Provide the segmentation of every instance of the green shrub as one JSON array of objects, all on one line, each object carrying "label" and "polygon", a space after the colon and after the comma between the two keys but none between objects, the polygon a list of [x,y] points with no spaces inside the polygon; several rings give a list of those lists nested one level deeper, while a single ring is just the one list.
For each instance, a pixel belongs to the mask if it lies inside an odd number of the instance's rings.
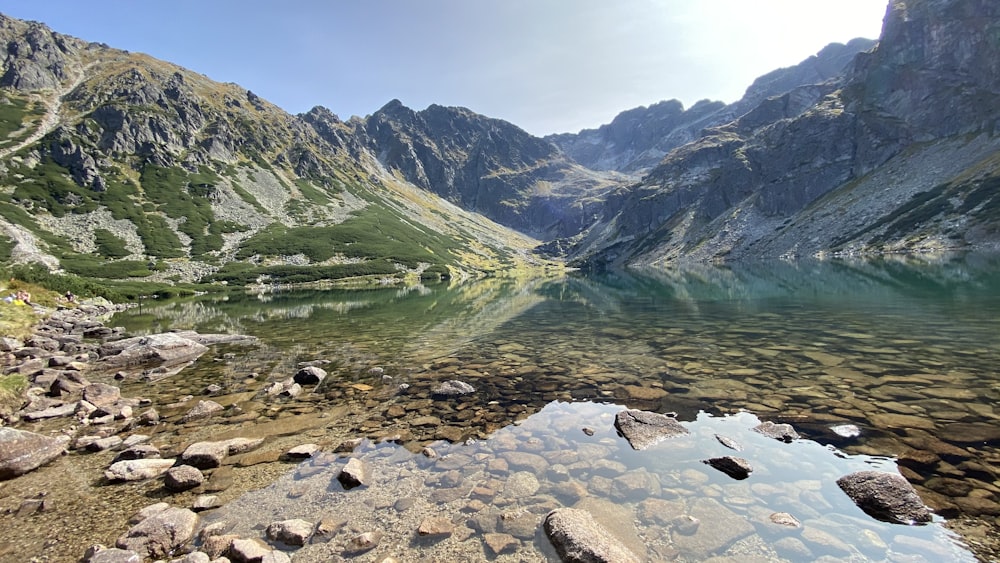
[{"label": "green shrub", "polygon": [[111,231],[104,229],[95,229],[94,234],[97,253],[101,256],[109,258],[122,258],[131,254],[127,248],[124,241],[115,235]]}]

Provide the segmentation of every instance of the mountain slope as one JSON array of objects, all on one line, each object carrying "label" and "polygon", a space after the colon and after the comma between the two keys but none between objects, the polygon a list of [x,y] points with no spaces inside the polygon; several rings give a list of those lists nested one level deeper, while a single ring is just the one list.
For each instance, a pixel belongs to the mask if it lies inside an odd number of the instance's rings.
[{"label": "mountain slope", "polygon": [[524,263],[533,241],[474,214],[468,213],[387,173],[374,157],[360,148],[351,125],[331,121],[322,135],[310,120],[290,115],[237,85],[219,83],[166,62],[59,35],[43,26],[0,16],[0,58],[2,65],[0,111],[0,158],[4,180],[0,193],[0,216],[15,259],[37,259],[79,274],[98,277],[146,277],[160,279],[214,279],[233,282],[257,280],[302,281],[319,277],[336,278],[362,274],[396,277],[408,272],[432,275],[512,268]]},{"label": "mountain slope", "polygon": [[1000,42],[1000,6],[985,0],[897,0],[891,4],[878,47],[857,57],[844,81],[805,87],[767,99],[735,121],[710,130],[697,140],[674,150],[639,183],[609,196],[600,221],[584,234],[562,243],[581,264],[604,265],[689,260],[708,260],[840,252],[871,252],[996,245],[998,240],[997,179],[1000,175],[1000,142],[995,135],[1000,114]]},{"label": "mountain slope", "polygon": [[729,105],[703,100],[686,110],[678,100],[671,100],[622,112],[610,123],[595,129],[584,130],[574,134],[551,135],[544,138],[556,145],[578,163],[596,170],[614,170],[635,174],[645,172],[657,165],[668,152],[698,138],[704,129],[718,126],[736,119],[771,97],[778,96],[805,86],[820,84],[841,77],[846,66],[859,53],[871,49],[876,41],[858,38],[844,44],[832,43],[815,55],[794,66],[775,70],[755,80],[741,99]]}]

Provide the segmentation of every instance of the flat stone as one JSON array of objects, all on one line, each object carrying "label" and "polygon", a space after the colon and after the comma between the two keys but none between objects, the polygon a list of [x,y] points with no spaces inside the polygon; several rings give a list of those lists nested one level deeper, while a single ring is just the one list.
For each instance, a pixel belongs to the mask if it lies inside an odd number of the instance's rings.
[{"label": "flat stone", "polygon": [[520,541],[516,538],[509,534],[499,533],[487,533],[483,535],[483,539],[484,543],[492,554],[498,556],[505,553],[514,551],[520,545]]},{"label": "flat stone", "polygon": [[769,520],[773,523],[780,526],[792,528],[797,528],[801,527],[801,522],[792,515],[786,512],[776,512],[769,515]]},{"label": "flat stone", "polygon": [[303,459],[311,457],[321,448],[316,444],[311,443],[309,444],[304,444],[291,448],[285,455],[286,458],[293,459]]},{"label": "flat stone", "polygon": [[530,471],[537,475],[543,475],[549,465],[547,461],[540,455],[527,452],[513,451],[508,451],[500,454],[500,459],[504,460],[507,464],[507,468],[517,471]]},{"label": "flat stone", "polygon": [[220,404],[214,401],[208,400],[200,400],[196,405],[183,416],[180,420],[181,423],[191,422],[189,421],[204,419],[212,416],[223,411],[224,407]]},{"label": "flat stone", "polygon": [[229,550],[230,559],[238,563],[255,563],[259,562],[273,550],[261,541],[256,539],[239,538],[232,540]]},{"label": "flat stone", "polygon": [[150,444],[139,444],[130,447],[118,453],[112,462],[115,463],[126,460],[149,459],[161,458],[161,453],[158,448]]},{"label": "flat stone", "polygon": [[220,507],[222,504],[218,496],[214,495],[199,495],[192,504],[192,511],[199,512]]},{"label": "flat stone", "polygon": [[425,518],[420,524],[417,531],[418,535],[426,537],[446,537],[451,535],[454,531],[455,527],[451,520],[445,517],[434,516]]},{"label": "flat stone", "polygon": [[142,558],[135,552],[130,550],[126,550],[115,548],[102,548],[94,553],[90,556],[85,558],[85,563],[142,563]]},{"label": "flat stone", "polygon": [[987,444],[994,445],[1000,441],[1000,425],[996,424],[980,423],[959,423],[945,424],[937,433],[937,436],[944,441],[961,444]]},{"label": "flat stone", "polygon": [[724,446],[735,451],[742,451],[743,449],[742,445],[730,438],[719,434],[715,434],[715,437],[718,442]]},{"label": "flat stone", "polygon": [[162,558],[190,540],[194,535],[199,518],[194,512],[186,509],[172,507],[157,513],[139,523],[118,539],[116,543],[117,547],[133,551],[142,556],[154,559]]},{"label": "flat stone", "polygon": [[182,462],[200,469],[207,469],[221,466],[223,461],[227,456],[251,450],[263,443],[263,438],[254,439],[244,438],[236,438],[228,440],[213,442],[199,442],[189,445],[181,455]]},{"label": "flat stone", "polygon": [[512,474],[507,480],[504,486],[503,493],[505,497],[512,499],[520,499],[530,497],[536,493],[540,487],[540,483],[533,473],[526,471],[520,471]]},{"label": "flat stone", "polygon": [[644,450],[659,442],[670,438],[689,434],[688,430],[679,423],[675,418],[653,412],[634,410],[624,410],[617,413],[614,424],[619,434],[623,436],[635,450]]},{"label": "flat stone", "polygon": [[112,464],[104,473],[107,480],[112,482],[125,481],[137,481],[155,478],[169,470],[175,463],[175,459],[164,459],[153,458],[149,459],[140,459],[119,461]]},{"label": "flat stone", "polygon": [[674,545],[684,553],[686,559],[706,559],[715,554],[720,554],[737,541],[753,533],[755,529],[749,521],[711,498],[699,498],[692,503],[688,515],[697,519],[700,523],[695,534],[674,533],[672,536]]},{"label": "flat stone", "polygon": [[365,532],[353,537],[348,541],[344,551],[348,554],[357,554],[366,552],[378,546],[383,536],[383,532],[376,530]]},{"label": "flat stone", "polygon": [[562,560],[569,562],[604,563],[639,563],[640,558],[595,521],[592,515],[587,511],[570,508],[562,508],[551,511],[545,518],[543,525],[546,534]]},{"label": "flat stone", "polygon": [[83,388],[83,399],[99,408],[112,406],[121,399],[121,393],[119,388],[115,386],[102,383],[93,383]]},{"label": "flat stone", "polygon": [[838,485],[861,509],[874,518],[883,521],[906,524],[931,521],[932,515],[912,486],[905,478],[898,474],[875,471],[861,471],[844,476],[837,480]]},{"label": "flat stone", "polygon": [[287,545],[298,546],[303,546],[311,536],[314,528],[313,524],[307,521],[299,519],[290,519],[271,523],[267,528],[266,532],[269,539],[281,542]]},{"label": "flat stone", "polygon": [[78,403],[73,402],[57,406],[53,406],[37,411],[27,413],[23,415],[24,420],[31,422],[53,418],[57,418],[71,416],[75,413],[78,407]]},{"label": "flat stone", "polygon": [[35,433],[6,427],[0,427],[0,480],[10,479],[31,471],[53,460],[66,452],[70,440],[68,436],[50,437]]},{"label": "flat stone", "polygon": [[790,442],[801,437],[799,435],[790,424],[779,423],[775,423],[771,421],[766,421],[756,426],[752,430],[765,436],[785,442]]}]

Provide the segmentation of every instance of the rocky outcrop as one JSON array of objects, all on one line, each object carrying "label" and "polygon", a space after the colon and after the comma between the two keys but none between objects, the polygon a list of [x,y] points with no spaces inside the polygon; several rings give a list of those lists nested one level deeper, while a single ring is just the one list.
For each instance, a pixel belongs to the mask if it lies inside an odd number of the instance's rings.
[{"label": "rocky outcrop", "polygon": [[874,518],[884,521],[903,524],[923,523],[931,521],[932,515],[912,486],[905,478],[898,474],[875,471],[861,471],[844,476],[837,480],[838,485],[861,509]]},{"label": "rocky outcrop", "polygon": [[186,509],[172,507],[167,508],[148,517],[132,528],[117,540],[116,544],[118,548],[135,552],[146,558],[159,559],[171,554],[178,548],[193,538],[199,519],[196,513]]}]

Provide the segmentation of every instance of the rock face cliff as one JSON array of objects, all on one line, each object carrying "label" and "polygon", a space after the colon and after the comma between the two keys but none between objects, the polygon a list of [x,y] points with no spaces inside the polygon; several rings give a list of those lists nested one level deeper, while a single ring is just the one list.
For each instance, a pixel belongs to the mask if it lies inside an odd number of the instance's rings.
[{"label": "rock face cliff", "polygon": [[804,86],[819,84],[842,77],[846,67],[858,53],[871,49],[876,44],[873,40],[858,38],[844,44],[836,43],[829,45],[813,56],[794,66],[775,70],[755,80],[741,99],[731,104],[702,100],[686,110],[678,100],[671,100],[622,112],[609,124],[571,134],[552,135],[545,137],[579,163],[595,170],[614,170],[635,174],[643,173],[655,166],[673,149],[696,140],[704,129],[727,123],[741,116],[772,96],[779,96]]},{"label": "rock face cliff", "polygon": [[998,241],[1000,158],[997,122],[1000,117],[1000,41],[1000,5],[984,0],[896,0],[889,5],[879,46],[856,57],[842,80],[801,87],[763,101],[736,120],[707,130],[701,137],[670,152],[641,182],[610,195],[599,222],[571,241],[560,241],[580,263],[594,265],[787,256],[818,253],[916,250],[958,246],[992,246]]}]

